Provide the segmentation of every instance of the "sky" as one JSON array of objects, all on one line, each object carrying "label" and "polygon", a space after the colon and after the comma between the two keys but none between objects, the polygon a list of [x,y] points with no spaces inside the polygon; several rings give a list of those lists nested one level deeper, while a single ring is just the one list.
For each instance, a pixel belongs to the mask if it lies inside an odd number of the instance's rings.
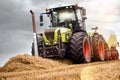
[{"label": "sky", "polygon": [[[93,26],[94,27],[98,26],[101,31],[102,34],[106,34],[107,32],[108,31],[117,35],[117,39],[119,43],[120,41],[120,1],[118,0],[2,0],[0,3],[0,66],[3,66],[5,62],[7,62],[10,58],[11,57],[15,56],[15,55],[27,53],[30,54],[31,50],[31,44],[33,40],[32,30],[31,15],[29,11],[31,9],[34,11],[36,20],[37,29],[37,33],[39,33],[43,31],[47,26],[45,27],[40,27],[39,24],[39,15],[40,13],[45,11],[46,8],[50,8],[58,6],[75,4],[76,3],[80,6],[86,8],[87,14],[86,27],[89,32]],[[120,49],[118,46],[118,50],[120,51]]]}]

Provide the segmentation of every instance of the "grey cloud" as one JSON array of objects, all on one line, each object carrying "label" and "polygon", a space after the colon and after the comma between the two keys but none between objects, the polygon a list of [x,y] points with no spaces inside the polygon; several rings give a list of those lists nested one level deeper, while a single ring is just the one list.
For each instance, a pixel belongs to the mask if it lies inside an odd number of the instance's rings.
[{"label": "grey cloud", "polygon": [[[3,57],[1,58],[0,59],[0,67],[4,61],[5,62],[8,58],[12,57],[9,55],[14,55],[19,53],[20,52],[25,52],[23,51],[30,52],[28,48],[27,47],[31,48],[32,36],[32,31],[31,20],[31,16],[29,12],[29,10],[25,12],[23,10],[24,7],[20,4],[22,3],[16,5],[14,2],[14,0],[10,1],[5,0],[0,2],[0,57]],[[3,62],[3,58],[4,56],[4,60]]]}]

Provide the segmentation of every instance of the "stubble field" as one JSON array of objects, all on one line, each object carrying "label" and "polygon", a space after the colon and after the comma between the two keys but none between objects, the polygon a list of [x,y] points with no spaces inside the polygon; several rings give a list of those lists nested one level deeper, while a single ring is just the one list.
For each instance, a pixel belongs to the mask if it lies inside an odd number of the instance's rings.
[{"label": "stubble field", "polygon": [[120,80],[120,60],[113,61],[95,62],[80,64],[72,64],[72,62],[68,60],[61,60],[45,59],[40,57],[36,57],[26,54],[22,55],[20,55],[13,57],[7,62],[6,63],[3,67],[0,67],[0,80]]}]

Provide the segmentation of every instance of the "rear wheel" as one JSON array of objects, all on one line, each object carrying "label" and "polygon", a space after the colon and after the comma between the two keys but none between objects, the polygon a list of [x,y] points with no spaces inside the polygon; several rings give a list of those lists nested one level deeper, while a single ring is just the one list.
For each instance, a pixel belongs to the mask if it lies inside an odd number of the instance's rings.
[{"label": "rear wheel", "polygon": [[108,50],[109,49],[108,45],[106,41],[102,35],[100,35],[100,37],[104,45],[105,50]]},{"label": "rear wheel", "polygon": [[103,43],[105,52],[105,60],[111,60],[112,59],[111,56],[111,52],[110,51],[107,43],[102,35],[100,35],[100,37]]},{"label": "rear wheel", "polygon": [[91,60],[91,56],[90,45],[88,37],[86,33],[87,32],[76,32],[78,33],[74,33],[70,41],[70,48],[71,56],[73,60],[74,63],[90,62]]},{"label": "rear wheel", "polygon": [[98,60],[103,61],[105,60],[105,55],[104,46],[103,42],[98,33],[94,33],[92,38],[93,44],[93,57],[95,61],[97,61],[95,60],[100,61]]}]

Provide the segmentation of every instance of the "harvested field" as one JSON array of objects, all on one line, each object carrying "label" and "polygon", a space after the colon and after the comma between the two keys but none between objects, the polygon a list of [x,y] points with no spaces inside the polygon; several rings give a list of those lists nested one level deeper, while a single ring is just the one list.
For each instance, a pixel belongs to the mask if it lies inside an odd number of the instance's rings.
[{"label": "harvested field", "polygon": [[115,62],[104,64],[95,65],[93,66],[89,66],[83,69],[81,73],[81,80],[89,80],[87,79],[92,80],[120,80],[120,61],[113,61]]},{"label": "harvested field", "polygon": [[59,61],[55,60],[54,61],[51,59],[44,59],[40,57],[36,57],[26,54],[24,55],[19,55],[11,58],[0,70],[0,72],[14,72],[18,71],[16,72],[23,71],[36,70],[47,69],[53,67],[57,67],[61,65],[61,66],[64,65],[68,65],[64,63],[72,64],[68,61],[64,61],[60,60]]},{"label": "harvested field", "polygon": [[120,80],[120,60],[116,61],[97,62],[96,62],[84,64],[71,64],[71,62],[67,60],[60,60],[44,59],[40,57],[35,57],[28,55],[24,54],[26,55],[19,55],[12,58],[1,68],[0,69],[0,80],[6,80],[4,79],[11,80]]}]

